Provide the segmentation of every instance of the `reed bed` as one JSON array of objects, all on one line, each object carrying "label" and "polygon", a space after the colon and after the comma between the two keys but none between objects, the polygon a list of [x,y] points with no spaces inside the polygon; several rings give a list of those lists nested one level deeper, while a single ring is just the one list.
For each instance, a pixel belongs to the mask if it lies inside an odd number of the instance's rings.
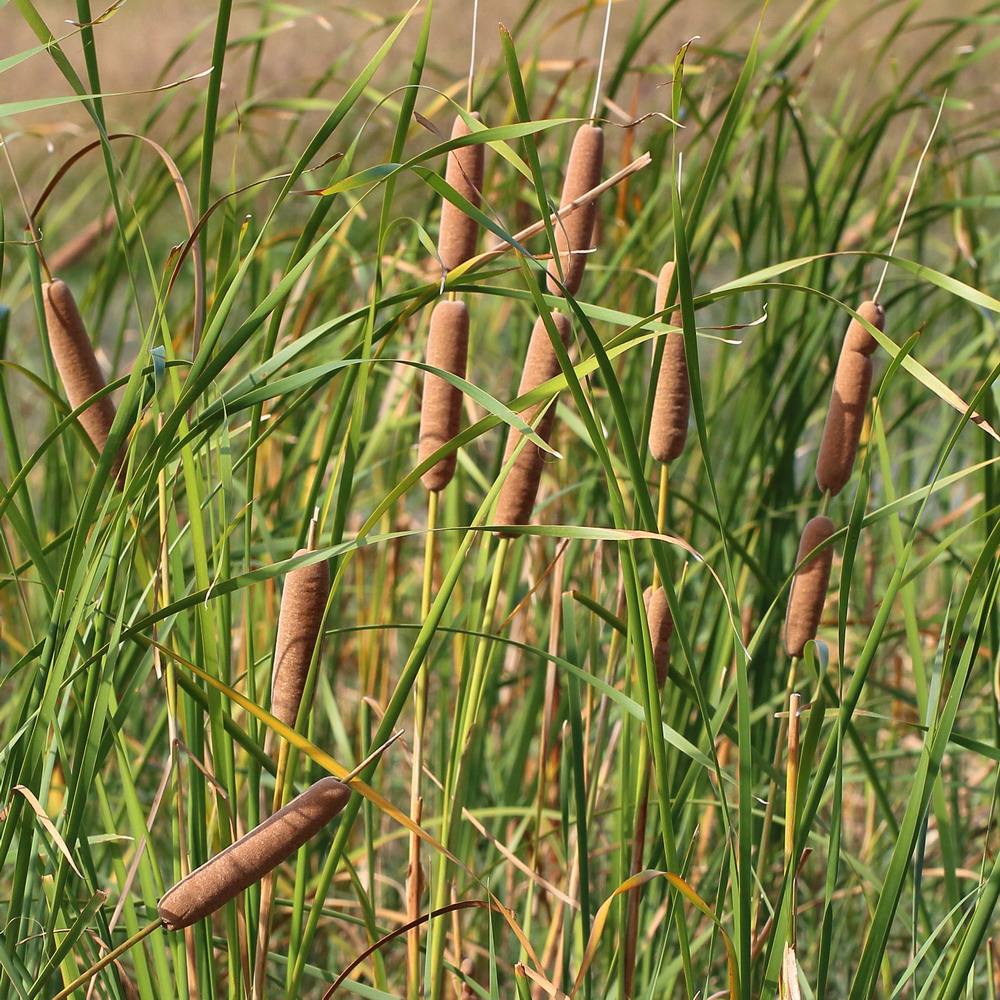
[{"label": "reed bed", "polygon": [[[79,0],[70,24],[27,0],[0,9],[5,87],[0,275],[0,1000],[161,1000],[519,997],[962,998],[996,993],[998,620],[997,250],[990,118],[992,0],[962,12],[888,0],[878,32],[831,4],[808,5],[786,22],[764,4],[722,20],[672,4],[513,5],[501,32],[440,0],[393,13],[214,4],[202,29],[184,12],[120,5],[111,17]],[[127,437],[128,476],[94,477],[81,428],[109,468],[108,443]],[[486,141],[444,149],[457,102],[476,111]],[[186,40],[156,57],[174,22]],[[843,306],[865,298],[843,339]],[[513,419],[514,388],[533,397]],[[522,419],[560,458],[527,439]]]}]

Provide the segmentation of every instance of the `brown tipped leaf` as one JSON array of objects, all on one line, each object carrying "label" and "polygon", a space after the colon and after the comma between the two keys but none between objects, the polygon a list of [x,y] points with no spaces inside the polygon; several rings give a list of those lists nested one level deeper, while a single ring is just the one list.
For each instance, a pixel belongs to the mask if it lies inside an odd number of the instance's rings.
[{"label": "brown tipped leaf", "polygon": [[[829,546],[809,559],[794,576],[789,597],[784,636],[784,644],[789,656],[801,656],[806,642],[815,638],[821,618],[828,588],[833,556],[833,548]],[[819,515],[810,520],[803,529],[796,559],[796,566],[813,550],[832,536],[835,530],[832,522],[827,516]]]},{"label": "brown tipped leaf", "polygon": [[[475,255],[479,224],[450,201],[443,200],[438,249],[444,269],[450,270]],[[447,183],[475,207],[480,207],[484,172],[484,160],[485,148],[482,142],[453,150],[448,154],[445,179]],[[456,116],[450,138],[455,139],[472,134],[471,130],[461,116]],[[479,114],[473,113],[475,120],[481,121]]]},{"label": "brown tipped leaf", "polygon": [[[656,461],[663,463],[675,460],[682,452],[686,441],[690,408],[690,385],[682,333],[669,333],[666,337],[657,379],[648,441],[651,453]],[[655,305],[655,312],[661,312],[667,304],[667,297],[674,270],[674,262],[668,262],[662,268],[658,280]],[[670,324],[679,327],[683,324],[679,311],[675,311],[670,318]]]},{"label": "brown tipped leaf", "polygon": [[[42,285],[47,332],[51,351],[71,408],[76,409],[107,385],[98,363],[89,337],[71,291],[65,282],[58,278]],[[99,452],[103,452],[115,417],[115,405],[108,395],[96,401],[80,414],[80,423]],[[112,468],[112,477],[117,478],[122,459],[119,455]]]},{"label": "brown tipped leaf", "polygon": [[317,782],[259,825],[176,884],[162,897],[158,905],[159,914],[167,930],[177,930],[189,926],[214,912],[271,871],[313,836],[343,809],[351,795],[350,787],[331,776]]},{"label": "brown tipped leaf", "polygon": [[669,645],[674,629],[674,625],[663,587],[647,587],[643,595],[651,641],[655,671],[658,684],[662,687],[667,677],[669,666]]},{"label": "brown tipped leaf", "polygon": [[[501,487],[495,521],[499,525],[520,525],[528,523],[535,501],[545,453],[530,441],[525,444]],[[518,393],[521,396],[560,374],[561,369],[543,320],[540,316],[533,327]],[[547,444],[551,436],[555,415],[555,404],[551,403],[534,430]],[[568,343],[571,330],[570,319],[558,312],[552,312],[552,319],[564,346]],[[505,465],[523,436],[510,428],[504,458]],[[539,408],[537,404],[523,412],[521,417],[532,425]]]},{"label": "brown tipped leaf", "polygon": [[[570,295],[575,295],[580,286],[586,262],[586,254],[572,251],[590,250],[596,215],[596,200],[592,200],[555,223],[556,244],[561,264],[562,284]],[[560,203],[561,209],[571,204],[600,182],[603,163],[604,143],[603,131],[597,126],[581,125],[577,132],[572,145]],[[565,294],[559,282],[560,270],[558,261],[553,261],[549,268],[547,284],[550,293],[560,295]]]},{"label": "brown tipped leaf", "polygon": [[[313,564],[293,569],[285,577],[279,616],[272,680],[271,713],[288,726],[294,727],[312,656],[321,630],[326,603],[329,595],[330,581],[328,563],[324,560]],[[308,555],[309,549],[301,549],[294,552],[294,557]]]},{"label": "brown tipped leaf", "polygon": [[[440,377],[428,372],[424,379],[419,440],[419,462],[423,461],[460,432],[462,392]],[[427,364],[464,378],[466,373],[469,331],[469,314],[466,305],[459,301],[441,301],[436,305],[431,317],[426,356]],[[457,453],[453,451],[422,475],[422,483],[430,491],[440,491],[451,481],[456,467]]]}]

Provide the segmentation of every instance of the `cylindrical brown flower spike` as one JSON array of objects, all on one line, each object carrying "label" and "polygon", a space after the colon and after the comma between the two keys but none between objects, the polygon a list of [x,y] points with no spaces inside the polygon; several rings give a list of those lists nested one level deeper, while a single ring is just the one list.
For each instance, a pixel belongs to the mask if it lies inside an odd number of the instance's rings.
[{"label": "cylindrical brown flower spike", "polygon": [[[563,295],[563,286],[570,295],[575,295],[579,289],[586,263],[586,253],[572,252],[590,249],[596,215],[596,199],[581,207],[555,223],[557,251],[561,265],[562,287],[559,282],[560,270],[556,260],[549,266],[547,284],[550,294]],[[559,208],[565,208],[599,183],[603,166],[604,140],[603,131],[598,127],[584,124],[578,129],[572,145]]]},{"label": "cylindrical brown flower spike", "polygon": [[331,776],[317,782],[263,822],[169,889],[158,904],[158,913],[168,931],[182,929],[208,916],[272,870],[312,837],[344,808],[352,794],[349,786]]},{"label": "cylindrical brown flower spike", "polygon": [[[423,461],[460,432],[462,392],[440,377],[428,372],[424,379],[419,440],[419,462]],[[439,302],[432,313],[426,355],[427,364],[464,378],[466,374],[469,332],[469,313],[464,303],[456,300]],[[422,481],[427,489],[434,492],[444,489],[454,476],[458,453],[452,452],[423,474]]]},{"label": "cylindrical brown flower spike", "polygon": [[477,995],[475,991],[469,984],[468,980],[472,978],[475,969],[473,961],[467,957],[462,960],[460,968],[462,975],[467,978],[462,982],[461,989],[460,1000],[476,1000]]},{"label": "cylindrical brown flower spike", "polygon": [[[312,656],[321,628],[330,586],[329,567],[326,559],[316,563],[291,570],[285,578],[279,615],[276,644],[272,674],[271,713],[288,726],[294,727]],[[308,555],[309,549],[298,549],[293,557]]]},{"label": "cylindrical brown flower spike", "polygon": [[[528,523],[537,494],[545,453],[530,441],[525,444],[501,487],[495,521],[499,525],[520,525]],[[533,328],[518,391],[519,397],[560,374],[561,369],[543,318],[539,317]],[[555,416],[555,404],[551,403],[535,429],[538,436],[548,444],[552,432]],[[561,313],[553,312],[551,316],[563,344],[568,344],[571,328],[569,319]],[[506,465],[521,438],[521,433],[510,429],[503,461]],[[521,415],[527,423],[532,424],[539,407],[534,405]]]},{"label": "cylindrical brown flower spike", "polygon": [[[794,657],[801,656],[806,642],[815,638],[821,618],[828,588],[833,556],[833,548],[829,546],[808,560],[794,576],[789,597],[784,634],[784,642],[787,653]],[[823,514],[810,519],[803,530],[796,558],[796,566],[813,550],[832,536],[835,530],[832,521]]]},{"label": "cylindrical brown flower spike", "polygon": [[[688,428],[690,405],[690,388],[683,333],[667,333],[657,379],[648,441],[651,453],[657,462],[667,463],[679,457],[685,445]],[[674,270],[674,262],[667,262],[660,271],[656,292],[655,311],[660,313],[667,305],[667,297]],[[680,312],[675,310],[670,317],[671,325],[680,327],[682,323]]]},{"label": "cylindrical brown flower spike", "polygon": [[[59,278],[42,285],[48,339],[54,360],[70,405],[74,410],[107,385],[98,363],[88,334],[72,294],[67,284]],[[78,419],[99,452],[103,452],[117,411],[110,396],[104,396],[81,413]],[[111,471],[112,478],[117,480],[122,462],[122,456],[117,456]]]},{"label": "cylindrical brown flower spike", "polygon": [[[816,477],[820,489],[836,495],[843,489],[852,474],[871,391],[873,365],[870,356],[877,348],[877,342],[858,320],[852,319],[846,334],[839,358],[831,397],[817,460]],[[880,331],[884,328],[885,315],[883,307],[868,300],[858,308],[857,312]]]},{"label": "cylindrical brown flower spike", "polygon": [[657,684],[662,687],[667,677],[669,666],[669,645],[674,629],[674,624],[665,595],[664,587],[647,587],[643,595],[651,641]]},{"label": "cylindrical brown flower spike", "polygon": [[[475,255],[478,232],[478,223],[445,198],[442,205],[438,250],[444,269],[450,270]],[[481,143],[454,149],[448,154],[445,178],[447,183],[475,207],[480,207],[484,173],[485,146]],[[456,116],[451,135],[452,139],[464,137],[472,133],[462,116]],[[479,113],[473,113],[472,117],[481,122]]]},{"label": "cylindrical brown flower spike", "polygon": [[[852,318],[845,335],[844,348],[870,357],[878,350],[878,343],[865,327],[856,319]],[[879,304],[868,299],[855,310],[865,320],[880,332],[884,331],[885,317],[884,308]]]}]

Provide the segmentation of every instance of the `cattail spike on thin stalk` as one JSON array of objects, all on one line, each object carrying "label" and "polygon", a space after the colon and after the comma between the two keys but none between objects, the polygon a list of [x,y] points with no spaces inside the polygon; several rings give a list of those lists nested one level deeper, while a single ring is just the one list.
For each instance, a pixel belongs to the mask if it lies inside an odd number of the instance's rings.
[{"label": "cattail spike on thin stalk", "polygon": [[462,982],[460,1000],[475,1000],[477,994],[468,981],[474,977],[475,967],[471,958],[467,957],[462,960],[460,968],[461,973],[464,978]]},{"label": "cattail spike on thin stalk", "polygon": [[[497,525],[520,525],[528,523],[537,494],[545,453],[529,440],[520,451],[501,488],[495,520]],[[543,318],[539,317],[533,328],[517,395],[523,395],[560,374],[561,369]],[[555,417],[554,402],[547,410],[534,430],[547,444],[551,436]],[[551,318],[564,345],[568,344],[571,328],[569,319],[563,313],[553,312]],[[503,462],[507,463],[521,439],[521,433],[510,429]],[[521,415],[530,425],[537,413],[540,404],[530,408]]]},{"label": "cattail spike on thin stalk", "polygon": [[[852,317],[844,339],[843,349],[853,351],[870,357],[878,350],[878,343],[862,323]],[[883,306],[871,300],[867,300],[860,305],[855,312],[880,332],[884,331],[885,317],[885,311]]]},{"label": "cattail spike on thin stalk", "polygon": [[[460,432],[462,394],[460,390],[440,377],[428,372],[424,379],[419,440],[419,461],[423,462],[426,458],[456,436]],[[439,301],[432,312],[426,355],[427,364],[464,378],[466,373],[469,333],[469,314],[464,302],[456,301]],[[422,477],[423,484],[429,491],[436,492],[444,489],[454,476],[458,453],[452,452],[425,472]]]},{"label": "cattail spike on thin stalk", "polygon": [[666,598],[664,587],[646,587],[643,597],[651,641],[657,684],[662,687],[667,677],[669,666],[669,645],[674,629],[674,624]]},{"label": "cattail spike on thin stalk", "polygon": [[345,807],[351,795],[351,787],[332,777],[326,777],[315,783],[277,812],[172,887],[160,900],[157,909],[167,930],[178,930],[193,924],[214,912],[270,872],[317,833]]},{"label": "cattail spike on thin stalk", "polygon": [[[550,293],[557,295],[575,295],[579,289],[586,263],[586,254],[581,252],[590,249],[596,216],[596,198],[560,220],[556,225],[556,247],[559,258],[549,266],[547,286]],[[599,183],[603,165],[604,135],[600,127],[584,124],[578,129],[572,145],[560,202],[561,209],[571,204]],[[561,273],[562,284],[558,281]]]},{"label": "cattail spike on thin stalk", "polygon": [[[813,556],[795,573],[790,592],[784,634],[784,644],[789,657],[801,657],[807,641],[815,639],[822,614],[827,592],[832,565],[833,553],[832,547],[828,546]],[[833,535],[835,530],[832,520],[823,515],[817,515],[808,522],[803,530],[796,558],[796,565],[800,564],[807,555]]]},{"label": "cattail spike on thin stalk", "polygon": [[[286,575],[280,608],[272,676],[271,713],[288,726],[294,727],[314,650],[321,631],[330,586],[329,567],[326,559],[314,564],[293,569]],[[292,558],[307,555],[309,549],[298,549]]]},{"label": "cattail spike on thin stalk", "polygon": [[[443,200],[438,247],[438,252],[445,270],[451,270],[470,258],[475,254],[478,231],[478,223],[450,201]],[[447,183],[475,207],[480,207],[484,173],[485,145],[480,143],[451,150],[448,155],[445,178]],[[468,136],[472,130],[460,115],[455,118],[451,134],[452,139]],[[471,116],[481,122],[478,112]]]},{"label": "cattail spike on thin stalk", "polygon": [[[662,688],[668,673],[669,644],[674,628],[664,588],[659,586],[650,586],[644,591],[643,598],[651,640],[653,659],[657,683]],[[648,807],[650,758],[648,752],[641,762],[639,782],[640,793],[633,836],[630,875],[637,875],[642,869],[645,846]],[[639,893],[631,892],[626,905],[626,929],[624,959],[624,997],[632,998],[636,953],[639,901]]]},{"label": "cattail spike on thin stalk", "polygon": [[[67,284],[59,278],[42,284],[47,333],[51,351],[71,407],[76,409],[107,385],[74,298]],[[117,411],[110,396],[103,396],[81,413],[78,419],[99,452],[103,452]],[[119,455],[112,465],[111,476],[118,481],[123,457]]]},{"label": "cattail spike on thin stalk", "polygon": [[[656,386],[648,441],[651,453],[656,461],[666,463],[677,459],[684,450],[688,428],[690,408],[690,387],[683,333],[673,332],[666,335]],[[657,286],[655,311],[660,312],[667,306],[667,297],[674,271],[674,262],[669,262],[661,269]],[[678,310],[670,316],[670,324],[679,327],[683,322]]]},{"label": "cattail spike on thin stalk", "polygon": [[[847,483],[852,474],[870,396],[873,368],[871,356],[879,345],[858,320],[852,320],[844,339],[835,375],[833,388],[817,460],[816,477],[820,489],[836,496]],[[859,314],[880,330],[884,327],[885,314],[882,307],[873,302],[865,302],[858,309]]]}]

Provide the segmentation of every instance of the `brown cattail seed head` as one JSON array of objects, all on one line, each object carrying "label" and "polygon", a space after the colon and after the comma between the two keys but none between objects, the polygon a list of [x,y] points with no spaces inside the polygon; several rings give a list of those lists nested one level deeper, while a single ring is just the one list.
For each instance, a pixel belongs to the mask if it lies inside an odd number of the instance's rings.
[{"label": "brown cattail seed head", "polygon": [[[424,379],[419,440],[419,461],[422,462],[434,452],[457,435],[460,431],[462,392],[440,377],[428,372]],[[456,301],[440,301],[432,311],[426,356],[427,364],[464,378],[466,373],[469,331],[469,314],[464,302]],[[442,490],[451,481],[456,467],[457,453],[453,451],[423,474],[422,481],[427,489],[434,492]]]},{"label": "brown cattail seed head", "polygon": [[351,795],[350,787],[331,776],[317,782],[244,836],[215,856],[167,891],[158,904],[159,915],[168,931],[182,929],[208,916],[272,870],[312,837],[344,808]]},{"label": "brown cattail seed head", "polygon": [[[873,355],[878,348],[878,343],[865,327],[857,319],[852,318],[845,336],[843,349],[869,356]],[[885,312],[882,306],[870,300],[862,303],[856,311],[859,315],[880,332],[884,331]]]},{"label": "brown cattail seed head", "polygon": [[[873,367],[870,357],[877,349],[877,342],[859,321],[852,319],[844,339],[835,376],[833,390],[817,461],[816,477],[820,489],[835,495],[843,489],[852,474],[870,395]],[[858,308],[857,313],[880,331],[884,329],[885,313],[882,306],[872,301],[865,301]]]},{"label": "brown cattail seed head", "polygon": [[[787,653],[795,657],[801,656],[806,642],[815,638],[823,611],[832,566],[833,550],[830,546],[810,558],[794,576],[790,593],[785,625],[784,642]],[[803,529],[796,559],[796,566],[814,549],[833,535],[835,529],[831,520],[827,516],[819,515],[810,520]]]},{"label": "brown cattail seed head", "polygon": [[675,261],[668,261],[662,267],[658,277],[655,296],[654,311],[658,313],[662,312],[666,306],[671,284],[675,270]]},{"label": "brown cattail seed head", "polygon": [[[272,678],[271,713],[288,726],[294,726],[314,649],[321,630],[330,584],[328,563],[324,560],[313,564],[293,569],[286,575],[280,608]],[[309,549],[298,549],[293,557],[308,555]]]},{"label": "brown cattail seed head", "polygon": [[476,1000],[477,995],[474,989],[470,985],[468,981],[473,977],[475,969],[474,964],[471,958],[465,957],[461,963],[460,970],[465,979],[462,983],[461,989],[460,1000]]},{"label": "brown cattail seed head", "polygon": [[[450,270],[472,257],[475,253],[478,230],[478,223],[449,201],[443,200],[438,249],[444,269]],[[473,205],[479,208],[484,176],[484,162],[485,146],[481,143],[452,150],[448,155],[445,178],[448,184]],[[471,134],[471,130],[461,116],[456,116],[450,138],[455,139]],[[481,122],[479,114],[475,112],[472,117]]]},{"label": "brown cattail seed head", "polygon": [[[686,441],[690,408],[690,388],[683,333],[669,333],[665,340],[657,380],[648,441],[651,453],[656,461],[663,463],[675,460],[682,452]],[[661,269],[657,286],[655,311],[661,312],[667,304],[667,297],[674,270],[674,262],[669,262]],[[679,312],[675,310],[670,319],[671,325],[682,326],[682,320]]]},{"label": "brown cattail seed head", "polygon": [[669,667],[669,645],[674,629],[674,625],[663,587],[647,587],[643,595],[651,641],[657,683],[662,687],[666,679]]},{"label": "brown cattail seed head", "polygon": [[[56,279],[42,285],[48,339],[54,360],[72,408],[77,408],[107,384],[98,364],[92,345],[70,289],[64,281]],[[115,417],[115,405],[109,396],[104,396],[81,413],[79,421],[99,452],[103,452]],[[112,467],[112,477],[117,479],[121,464],[120,455]]]},{"label": "brown cattail seed head", "polygon": [[872,360],[863,354],[850,350],[845,343],[838,362],[834,383],[817,460],[816,477],[819,488],[836,496],[849,480],[853,470],[870,395],[873,367]]},{"label": "brown cattail seed head", "polygon": [[[504,481],[499,495],[495,523],[499,525],[519,525],[528,523],[538,489],[545,453],[529,440],[523,447]],[[544,321],[541,317],[535,323],[530,340],[518,393],[521,396],[560,374],[561,369]],[[551,436],[555,415],[555,403],[549,406],[534,430],[547,444]],[[551,316],[563,344],[568,344],[571,329],[569,318],[558,312],[553,312]],[[522,435],[512,429],[508,433],[504,464],[509,460]],[[521,414],[527,423],[532,424],[539,408],[535,405]]]},{"label": "brown cattail seed head", "polygon": [[[556,244],[561,264],[562,284],[570,295],[575,295],[580,287],[586,262],[586,254],[570,252],[590,249],[596,215],[596,200],[592,200],[555,223]],[[577,132],[572,145],[559,208],[568,206],[599,183],[603,165],[604,139],[603,131],[597,126],[581,125]],[[560,272],[557,264],[554,260],[549,269],[547,284],[550,293],[558,295],[565,294],[558,280]]]}]

